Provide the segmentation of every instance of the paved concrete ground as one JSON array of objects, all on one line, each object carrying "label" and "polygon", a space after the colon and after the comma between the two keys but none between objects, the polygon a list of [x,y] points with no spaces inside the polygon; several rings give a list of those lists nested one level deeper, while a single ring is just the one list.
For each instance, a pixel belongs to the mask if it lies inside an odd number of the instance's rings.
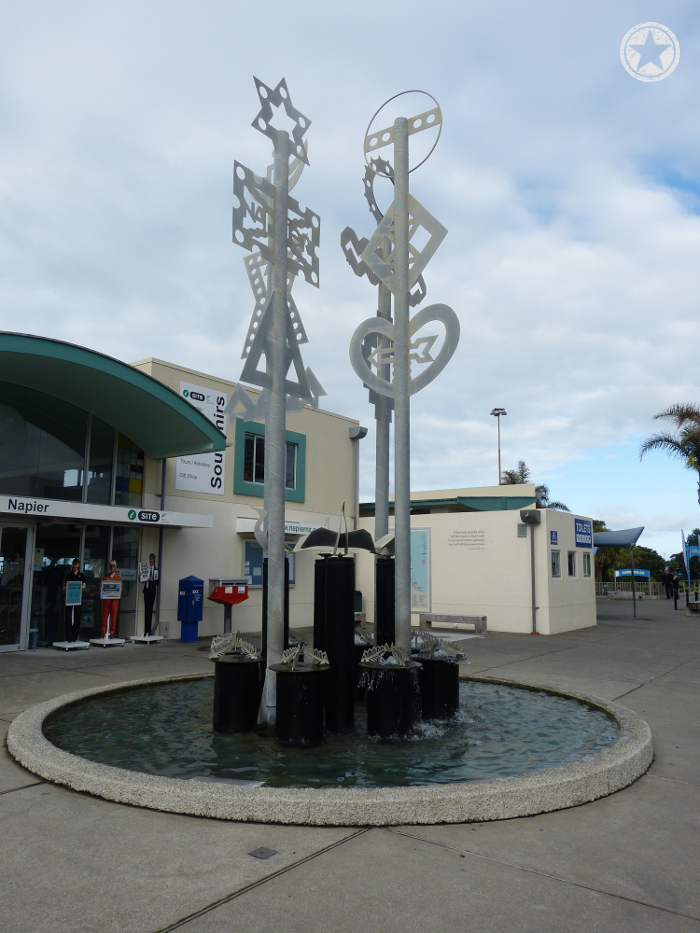
[{"label": "paved concrete ground", "polygon": [[[632,621],[630,604],[602,601],[597,628],[551,637],[494,634],[467,643],[472,665],[466,670],[597,694],[621,702],[647,719],[654,733],[656,758],[649,772],[629,788],[610,797],[566,811],[493,823],[358,830],[228,823],[137,809],[96,799],[43,782],[14,763],[4,748],[0,761],[0,928],[7,933],[160,933],[175,929],[188,933],[312,933],[316,931],[516,933],[700,933],[700,619],[673,610],[666,601],[641,603],[637,622]],[[207,655],[196,647],[172,642],[158,646],[99,649],[65,655],[49,650],[0,656],[0,724],[4,733],[15,714],[38,701],[86,687],[156,675],[210,671]],[[262,845],[278,851],[262,862],[247,853]]]}]

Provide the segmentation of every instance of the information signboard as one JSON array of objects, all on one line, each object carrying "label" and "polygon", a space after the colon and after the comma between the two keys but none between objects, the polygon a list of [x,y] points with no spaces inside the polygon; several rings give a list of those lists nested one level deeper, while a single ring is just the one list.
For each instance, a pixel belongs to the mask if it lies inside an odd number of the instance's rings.
[{"label": "information signboard", "polygon": [[65,605],[69,607],[72,606],[80,606],[82,603],[82,592],[83,584],[80,580],[77,581],[66,581],[66,596]]},{"label": "information signboard", "polygon": [[[175,485],[177,490],[224,495],[225,467],[225,451],[220,451],[215,453],[191,455],[177,458]],[[228,401],[227,394],[201,386],[180,381],[180,395],[207,417],[224,434],[226,429],[226,421],[225,408]]]},{"label": "information signboard", "polygon": [[101,583],[101,599],[120,599],[122,591],[122,581],[102,580]]},{"label": "information signboard", "polygon": [[589,520],[575,519],[575,537],[576,547],[592,548],[593,544],[593,535],[592,522]]}]

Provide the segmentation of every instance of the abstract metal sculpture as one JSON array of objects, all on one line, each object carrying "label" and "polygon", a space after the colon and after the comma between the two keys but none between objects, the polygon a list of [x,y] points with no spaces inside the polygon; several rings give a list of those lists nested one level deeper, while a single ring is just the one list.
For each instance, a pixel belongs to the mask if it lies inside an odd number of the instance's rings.
[{"label": "abstract metal sculpture", "polygon": [[[453,355],[459,339],[459,320],[452,309],[440,303],[422,309],[411,320],[409,309],[424,299],[426,290],[421,274],[446,234],[445,228],[409,194],[408,175],[428,158],[438,141],[443,117],[436,101],[430,94],[430,108],[409,118],[397,117],[391,126],[373,131],[373,124],[386,105],[406,94],[426,92],[404,92],[387,101],[373,116],[365,136],[364,149],[366,162],[365,191],[370,210],[379,224],[369,240],[361,239],[349,228],[342,232],[341,243],[345,256],[357,275],[367,275],[371,283],[379,286],[378,315],[362,323],[356,330],[350,345],[350,358],[355,371],[369,389],[377,420],[376,511],[375,537],[380,538],[388,533],[388,480],[389,422],[394,408],[395,526],[395,594],[396,646],[410,652],[411,584],[410,549],[410,396],[427,386],[442,370]],[[409,168],[409,136],[430,129],[439,130],[433,146],[419,164]],[[376,175],[388,177],[394,185],[394,201],[383,216],[374,197],[373,186]],[[434,322],[441,323],[445,331],[442,346],[435,357],[431,352],[438,335],[416,336],[423,327]],[[376,154],[379,149],[393,145],[393,165]],[[430,364],[413,377],[412,364]],[[422,248],[417,244],[428,236]],[[391,311],[391,295],[393,299],[393,322]]]},{"label": "abstract metal sculpture", "polygon": [[[263,179],[238,162],[234,164],[234,195],[238,203],[233,210],[233,242],[252,252],[244,261],[256,301],[242,355],[245,362],[240,381],[263,389],[254,398],[239,383],[228,404],[229,418],[266,421],[264,475],[265,544],[268,560],[267,665],[279,663],[284,649],[285,549],[284,545],[285,501],[286,413],[310,404],[317,408],[320,395],[326,394],[311,371],[303,365],[299,346],[308,341],[291,292],[295,278],[300,273],[309,284],[319,287],[317,247],[319,243],[320,219],[312,210],[302,208],[289,194],[308,162],[305,134],[311,122],[293,106],[284,78],[274,90],[255,78],[261,110],[251,125],[273,141],[273,162]],[[274,724],[276,700],[274,672],[268,670],[261,712],[267,723]],[[281,108],[293,125],[291,134],[274,126],[275,113]]]}]

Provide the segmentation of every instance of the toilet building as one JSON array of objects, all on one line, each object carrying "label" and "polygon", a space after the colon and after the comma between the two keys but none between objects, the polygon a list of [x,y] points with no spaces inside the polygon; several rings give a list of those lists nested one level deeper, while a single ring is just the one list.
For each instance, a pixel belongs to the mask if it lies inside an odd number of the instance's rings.
[{"label": "toilet building", "polygon": [[[551,634],[596,625],[592,522],[589,518],[562,511],[535,508],[535,485],[526,484],[411,493],[412,622],[418,624],[420,612],[460,616],[486,616],[488,631]],[[374,615],[372,558],[362,553],[358,559],[358,587],[366,594],[365,608],[370,618]],[[373,531],[374,503],[362,504],[360,526]]]},{"label": "toilet building", "polygon": [[[177,605],[178,579],[188,576],[250,578],[250,599],[234,609],[234,625],[246,630],[260,629],[262,554],[253,533],[263,502],[264,424],[237,419],[231,423],[224,410],[236,384],[157,360],[144,360],[132,366],[72,344],[22,334],[0,333],[0,651],[23,650],[63,638],[63,581],[73,559],[78,558],[85,577],[81,638],[100,634],[99,582],[110,560],[116,560],[123,583],[117,634],[124,638],[143,631],[143,598],[138,580],[139,566],[153,552],[160,572],[159,634],[178,638]],[[309,407],[289,417],[287,473],[287,537],[290,547],[312,527],[338,525],[343,501],[350,516],[356,513],[356,457],[351,430],[358,422]],[[313,586],[313,556],[292,556],[292,624],[310,624]],[[207,603],[199,634],[215,634],[223,629],[222,607]]]}]

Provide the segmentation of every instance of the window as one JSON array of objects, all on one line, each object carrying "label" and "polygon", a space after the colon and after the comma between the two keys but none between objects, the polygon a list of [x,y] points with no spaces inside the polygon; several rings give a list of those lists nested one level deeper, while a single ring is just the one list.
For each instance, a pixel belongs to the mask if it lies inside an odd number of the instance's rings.
[{"label": "window", "polygon": [[141,506],[145,455],[126,438],[119,434],[116,452],[116,478],[114,474],[115,454],[115,429],[97,417],[55,398],[26,387],[0,382],[0,441],[3,461],[0,476],[0,493],[109,505]]},{"label": "window", "polygon": [[568,551],[568,577],[576,577],[576,552]]},{"label": "window", "polygon": [[246,433],[245,438],[244,463],[244,481],[250,483],[258,483],[262,484],[264,481],[264,438],[255,434]]},{"label": "window", "polygon": [[557,578],[561,576],[560,563],[560,550],[551,550],[551,571],[552,577]]},{"label": "window", "polygon": [[[244,482],[263,484],[264,478],[265,438],[255,434],[245,433],[244,460]],[[286,442],[286,451],[285,485],[287,489],[296,489],[296,472],[297,444]]]},{"label": "window", "polygon": [[144,463],[144,453],[123,435],[119,433],[117,447],[115,493],[115,504],[125,506],[140,506],[142,502]]},{"label": "window", "polygon": [[585,553],[582,555],[583,563],[583,577],[591,577],[591,553]]},{"label": "window", "polygon": [[[262,497],[264,493],[265,426],[254,422],[245,422],[241,419],[236,419],[234,474],[234,494]],[[286,431],[286,439],[285,498],[289,501],[305,502],[305,468],[306,436],[295,432]]]},{"label": "window", "polygon": [[[244,542],[244,559],[243,574],[248,580],[249,586],[254,587],[258,587],[262,586],[263,578],[263,566],[264,554],[258,542],[248,540]],[[295,585],[295,553],[291,552],[286,554],[290,587]]]}]

